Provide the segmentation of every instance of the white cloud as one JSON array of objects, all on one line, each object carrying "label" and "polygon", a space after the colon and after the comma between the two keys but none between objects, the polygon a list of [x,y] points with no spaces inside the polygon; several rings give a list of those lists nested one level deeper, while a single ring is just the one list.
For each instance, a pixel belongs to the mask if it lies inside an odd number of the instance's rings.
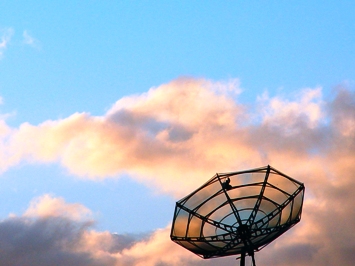
[{"label": "white cloud", "polygon": [[35,38],[31,35],[29,33],[26,29],[24,32],[23,30],[23,43],[30,46],[38,49],[40,48],[40,44],[39,40]]},{"label": "white cloud", "polygon": [[318,87],[314,89],[310,88],[304,89],[297,93],[294,100],[289,100],[277,96],[270,99],[265,93],[259,100],[261,105],[260,110],[262,113],[262,123],[274,126],[278,126],[280,129],[285,128],[283,129],[297,128],[296,124],[301,120],[311,128],[319,125],[324,115],[322,112],[323,107],[322,96],[322,87]]},{"label": "white cloud", "polygon": [[10,41],[14,33],[14,30],[11,28],[6,28],[4,29],[0,29],[0,59],[2,59],[3,55],[4,52],[6,48],[7,48]]}]

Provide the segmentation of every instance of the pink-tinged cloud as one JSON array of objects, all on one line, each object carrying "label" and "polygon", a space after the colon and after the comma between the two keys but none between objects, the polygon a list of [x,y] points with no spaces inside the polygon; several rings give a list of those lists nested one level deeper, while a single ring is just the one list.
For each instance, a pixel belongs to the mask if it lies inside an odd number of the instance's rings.
[{"label": "pink-tinged cloud", "polygon": [[[163,191],[182,195],[182,191],[176,191],[177,186],[172,184],[171,179],[181,184],[177,187],[183,188],[190,184],[187,188],[192,188],[220,167],[231,169],[235,162],[233,158],[243,149],[245,154],[250,153],[247,146],[243,144],[243,139],[234,137],[236,122],[243,117],[243,107],[236,104],[234,100],[226,95],[233,93],[230,84],[217,84],[215,89],[213,82],[198,80],[187,80],[181,79],[151,90],[143,95],[127,97],[120,100],[102,117],[93,117],[86,113],[76,114],[62,120],[44,122],[37,126],[25,123],[10,133],[6,140],[8,144],[6,160],[3,164],[3,169],[25,160],[31,162],[53,162],[58,161],[72,173],[83,177],[96,178],[104,178],[126,172],[145,182],[154,184]],[[238,146],[238,151],[230,149],[231,145]],[[236,87],[233,92],[238,93],[240,88]]]},{"label": "pink-tinged cloud", "polygon": [[162,265],[195,265],[199,265],[199,258],[186,252],[171,242],[169,238],[169,228],[159,229],[148,237],[137,238],[126,235],[120,235],[96,231],[91,228],[93,221],[87,215],[87,208],[79,204],[67,203],[61,198],[57,198],[47,195],[33,200],[23,215],[19,216],[12,215],[8,218],[0,221],[0,265],[12,266],[17,265],[41,265],[45,266],[60,265],[118,266],[123,265],[143,265],[147,266]]},{"label": "pink-tinged cloud", "polygon": [[91,216],[91,211],[82,205],[77,203],[71,204],[65,203],[64,199],[60,198],[54,198],[47,194],[41,197],[34,199],[31,203],[29,207],[22,216],[29,217],[41,218],[54,217],[58,217],[65,218],[76,221],[80,221],[82,219],[86,219]]},{"label": "pink-tinged cloud", "polygon": [[[22,124],[19,128],[9,128],[4,121],[0,128],[1,167],[3,171],[21,162],[58,162],[70,172],[83,178],[108,178],[125,173],[145,184],[174,197],[179,198],[202,184],[216,172],[225,172],[270,165],[305,183],[306,193],[302,222],[255,256],[266,265],[353,265],[355,247],[353,241],[355,234],[352,228],[355,223],[355,213],[353,209],[355,180],[355,92],[345,88],[336,90],[332,99],[323,98],[321,88],[305,89],[294,95],[270,97],[266,94],[259,97],[255,104],[244,105],[238,102],[238,95],[241,91],[237,82],[219,83],[203,80],[179,79],[152,89],[141,95],[128,96],[117,101],[104,116],[96,117],[86,113],[75,114],[62,120],[46,121],[39,125]],[[118,243],[112,235],[106,232],[95,232],[86,227],[79,234],[81,238],[72,241],[83,241],[89,245],[83,245],[81,250],[74,250],[75,255],[84,253],[104,265],[203,265],[214,265],[216,261],[204,261],[169,241],[169,228],[156,231],[150,238],[126,246]],[[59,208],[57,212],[49,211],[51,207],[64,203],[53,199],[51,205],[38,204],[29,212],[41,218],[32,221],[34,227],[38,221],[63,218],[77,224],[81,221],[74,220]],[[232,258],[227,258],[222,261],[227,265],[235,265],[236,261]],[[16,225],[26,228],[29,223],[22,223],[23,219],[31,219],[25,215]],[[58,213],[58,215],[44,216],[40,213]]]},{"label": "pink-tinged cloud", "polygon": [[[270,164],[284,171],[296,163],[308,164],[311,158],[322,166],[324,158],[323,152],[309,152],[327,147],[327,138],[333,137],[328,133],[341,127],[342,133],[351,130],[351,118],[332,121],[332,114],[325,114],[330,107],[322,98],[321,89],[306,89],[300,93],[296,99],[270,98],[266,96],[250,109],[236,100],[240,89],[237,82],[224,83],[215,83],[205,80],[179,79],[152,89],[143,94],[125,97],[116,102],[104,116],[95,117],[85,113],[78,113],[62,120],[46,121],[37,126],[24,123],[18,129],[14,129],[3,138],[4,156],[2,163],[3,170],[22,161],[35,162],[59,162],[73,174],[86,178],[105,178],[123,173],[127,173],[145,183],[156,187],[162,191],[182,196],[217,172],[231,171]],[[298,171],[302,166],[290,171]]]}]

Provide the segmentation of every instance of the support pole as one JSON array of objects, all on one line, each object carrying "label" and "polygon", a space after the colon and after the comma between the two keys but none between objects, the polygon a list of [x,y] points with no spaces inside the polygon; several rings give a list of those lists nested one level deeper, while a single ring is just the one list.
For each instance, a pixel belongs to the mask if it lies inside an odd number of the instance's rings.
[{"label": "support pole", "polygon": [[253,253],[252,258],[252,260],[253,266],[256,266],[254,255]]},{"label": "support pole", "polygon": [[241,253],[240,266],[245,266],[245,259],[246,253],[244,252]]}]

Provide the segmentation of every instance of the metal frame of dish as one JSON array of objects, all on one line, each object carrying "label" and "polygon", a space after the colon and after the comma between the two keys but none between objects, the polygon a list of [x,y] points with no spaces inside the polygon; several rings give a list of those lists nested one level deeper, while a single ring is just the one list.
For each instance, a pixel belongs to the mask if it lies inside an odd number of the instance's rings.
[{"label": "metal frame of dish", "polygon": [[304,184],[284,174],[268,165],[269,166],[244,171],[225,173],[218,173],[202,186],[176,203],[170,236],[171,240],[201,257],[205,259],[234,255],[240,255],[240,265],[245,266],[245,255],[252,256],[253,265],[255,265],[254,253],[260,250],[299,222],[301,218],[305,189]]}]

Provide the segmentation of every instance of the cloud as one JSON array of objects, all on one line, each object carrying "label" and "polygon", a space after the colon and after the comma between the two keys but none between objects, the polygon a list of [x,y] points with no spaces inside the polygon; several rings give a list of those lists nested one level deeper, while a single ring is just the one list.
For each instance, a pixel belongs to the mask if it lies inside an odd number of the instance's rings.
[{"label": "cloud", "polygon": [[[187,179],[181,180],[181,184],[191,183],[190,188],[197,185],[207,176],[214,172],[218,164],[224,167],[231,165],[231,157],[237,152],[231,150],[229,155],[225,150],[230,144],[230,138],[234,131],[236,114],[242,114],[241,108],[225,95],[220,88],[214,89],[212,81],[178,80],[168,84],[152,89],[143,95],[127,97],[120,100],[103,117],[93,117],[86,113],[78,113],[62,120],[46,121],[37,126],[24,123],[18,129],[14,129],[7,137],[8,148],[7,161],[3,161],[2,170],[25,160],[30,161],[49,162],[58,161],[72,173],[80,176],[92,178],[104,178],[126,172],[147,183],[155,183],[164,191],[174,191],[182,196],[182,191],[178,191],[165,176],[169,176],[179,183],[179,176],[184,175]],[[233,142],[242,144],[241,140],[235,139]],[[208,141],[208,147],[204,147]]]},{"label": "cloud", "polygon": [[[85,236],[91,232],[88,229],[92,221],[71,219],[81,215],[84,207],[77,204],[67,204],[62,198],[55,198],[45,195],[42,197],[34,200],[28,210],[20,217],[12,215],[8,218],[0,222],[0,235],[2,236],[0,240],[0,265],[105,265],[106,259],[101,257],[94,252],[87,252],[93,244],[89,240],[87,245],[83,245],[82,241],[85,237],[92,241],[99,240],[100,236],[104,235],[109,233],[101,233],[93,234],[89,237]],[[72,215],[59,215],[66,208],[72,211]],[[46,206],[46,211],[42,211],[44,206]]]},{"label": "cloud", "polygon": [[12,28],[7,28],[3,29],[0,29],[0,59],[2,59],[3,55],[3,54],[9,43],[13,35],[14,31]]},{"label": "cloud", "polygon": [[[125,97],[116,102],[104,116],[94,117],[87,113],[78,113],[61,120],[49,120],[37,125],[23,124],[3,138],[6,152],[1,167],[4,170],[22,161],[34,162],[59,162],[72,173],[81,177],[98,179],[118,175],[124,172],[145,183],[155,186],[164,192],[173,193],[178,197],[188,192],[218,171],[224,172],[269,164],[288,169],[290,165],[298,161],[303,165],[311,159],[325,159],[321,154],[325,147],[329,147],[328,140],[337,136],[329,134],[341,126],[344,133],[344,127],[351,127],[352,118],[333,121],[331,115],[326,115],[330,103],[324,103],[320,88],[302,90],[295,99],[291,100],[278,97],[265,98],[250,109],[239,103],[222,89],[221,83],[216,84],[210,81],[189,79],[179,79],[150,90],[146,93]],[[234,91],[237,95],[240,91],[239,85],[233,81]],[[231,84],[226,82],[224,86],[231,91]],[[261,111],[253,114],[254,108]],[[326,119],[332,120],[327,126]]]},{"label": "cloud", "polygon": [[[256,255],[256,259],[263,261],[265,265],[352,265],[354,260],[353,227],[355,216],[352,204],[355,200],[353,174],[355,170],[355,91],[349,88],[337,88],[331,98],[325,98],[320,87],[303,89],[293,95],[271,97],[264,93],[252,106],[238,102],[238,95],[241,91],[238,82],[215,83],[211,81],[182,78],[149,90],[145,93],[119,99],[104,116],[92,116],[87,113],[77,113],[62,120],[49,120],[37,125],[25,123],[18,128],[9,128],[4,121],[0,130],[1,166],[3,171],[21,162],[59,163],[73,174],[85,178],[101,179],[126,173],[143,183],[175,198],[179,198],[202,184],[215,173],[246,169],[269,164],[306,184],[306,193],[302,222]],[[18,232],[29,229],[35,230],[37,223],[51,220],[51,225],[60,226],[56,221],[64,219],[82,227],[72,227],[77,237],[70,240],[74,243],[85,241],[80,250],[73,249],[72,260],[84,255],[86,265],[97,263],[104,265],[202,265],[213,265],[216,260],[204,261],[169,241],[169,228],[159,229],[148,238],[135,242],[130,241],[128,245],[118,244],[114,235],[104,232],[89,231],[89,226],[60,208],[65,202],[47,196],[30,207],[23,217],[11,218],[3,223],[15,223]],[[85,208],[70,204],[70,213],[79,213],[78,218],[90,214]],[[224,258],[225,265],[236,265],[234,258]],[[67,237],[59,243],[68,243]],[[64,248],[58,251],[67,252]]]},{"label": "cloud", "polygon": [[7,265],[90,265],[110,266],[125,265],[144,265],[148,266],[159,265],[183,265],[183,262],[197,261],[197,257],[185,252],[171,242],[168,237],[170,228],[159,229],[148,237],[137,238],[136,236],[112,234],[108,232],[99,232],[91,229],[93,222],[87,215],[87,208],[79,204],[67,203],[64,199],[46,195],[33,200],[23,215],[19,216],[12,215],[8,218],[0,221],[0,265]]},{"label": "cloud", "polygon": [[64,199],[60,198],[54,198],[49,195],[45,195],[32,201],[29,207],[24,214],[25,217],[39,217],[43,218],[52,217],[58,217],[65,218],[76,221],[79,221],[84,218],[86,221],[87,217],[91,215],[91,211],[85,207],[79,204],[69,204],[65,203]]},{"label": "cloud", "polygon": [[28,45],[35,48],[39,49],[41,45],[40,44],[39,40],[38,40],[31,35],[29,34],[27,30],[23,31],[23,43],[26,45]]},{"label": "cloud", "polygon": [[274,126],[278,126],[288,130],[297,127],[296,123],[300,120],[307,124],[307,127],[312,128],[316,127],[324,116],[322,113],[322,87],[313,88],[307,88],[295,94],[295,100],[289,100],[278,96],[270,98],[265,92],[262,97],[258,97],[261,105],[260,110],[262,114],[262,124],[266,124]]}]

